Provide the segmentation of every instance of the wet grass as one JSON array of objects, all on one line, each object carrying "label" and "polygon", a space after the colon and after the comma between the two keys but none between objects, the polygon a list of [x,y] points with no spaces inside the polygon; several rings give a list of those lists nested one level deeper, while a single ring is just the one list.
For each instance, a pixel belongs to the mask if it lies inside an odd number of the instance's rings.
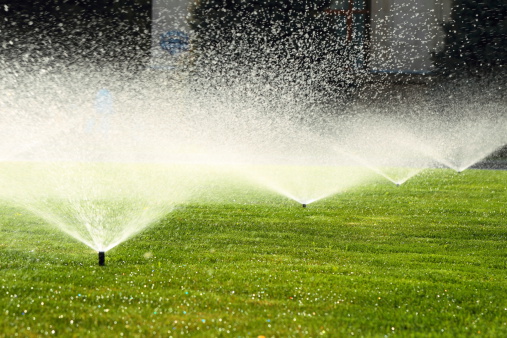
[{"label": "wet grass", "polygon": [[370,185],[309,205],[306,209],[282,197],[244,187],[226,187],[213,196],[185,205],[142,233],[108,252],[105,267],[97,267],[97,254],[63,234],[49,228],[40,220],[22,211],[5,206],[0,208],[0,333],[6,336],[30,336],[47,335],[100,337],[109,336],[178,336],[187,335],[248,337],[267,336],[399,336],[408,337],[507,336],[507,172],[470,170],[460,174],[445,170],[434,170],[416,177],[399,187],[386,183]]}]

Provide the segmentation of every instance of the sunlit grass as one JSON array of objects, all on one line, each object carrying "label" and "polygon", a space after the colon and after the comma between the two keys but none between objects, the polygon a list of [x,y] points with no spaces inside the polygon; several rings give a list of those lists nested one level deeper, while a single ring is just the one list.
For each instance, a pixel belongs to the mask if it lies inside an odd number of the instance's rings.
[{"label": "sunlit grass", "polygon": [[105,267],[97,266],[97,253],[25,212],[8,206],[1,207],[0,226],[0,332],[7,336],[59,335],[64,336],[181,336],[187,334],[207,336],[353,336],[507,336],[507,279],[506,228],[507,172],[468,170],[459,175],[450,170],[434,170],[418,175],[398,188],[389,182],[373,184],[313,203],[305,209],[295,202],[269,192],[235,184],[218,186],[215,192],[206,192],[201,199],[180,207],[158,223],[108,252]]}]

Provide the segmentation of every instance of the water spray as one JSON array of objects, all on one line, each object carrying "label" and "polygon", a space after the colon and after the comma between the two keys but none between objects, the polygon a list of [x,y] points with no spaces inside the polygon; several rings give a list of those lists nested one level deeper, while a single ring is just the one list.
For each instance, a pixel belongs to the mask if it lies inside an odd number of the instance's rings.
[{"label": "water spray", "polygon": [[105,253],[104,251],[100,251],[98,252],[99,266],[105,266]]}]

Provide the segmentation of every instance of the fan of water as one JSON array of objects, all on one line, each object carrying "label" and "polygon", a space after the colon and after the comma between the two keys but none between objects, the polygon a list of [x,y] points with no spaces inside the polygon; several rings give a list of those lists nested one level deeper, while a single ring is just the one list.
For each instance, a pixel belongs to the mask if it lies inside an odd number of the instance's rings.
[{"label": "fan of water", "polygon": [[[6,149],[4,160],[0,163],[1,197],[31,211],[51,224],[97,251],[107,251],[166,215],[178,204],[188,200],[198,185],[194,168],[186,167],[177,161],[177,154],[171,149],[164,149],[160,140],[170,138],[165,127],[156,127],[164,118],[140,114],[131,95],[135,93],[129,88],[125,91],[117,90],[116,101],[111,91],[104,88],[96,91],[77,81],[83,74],[69,72],[65,77],[55,76],[42,88],[31,85],[31,101],[18,98],[3,101],[4,107],[15,119],[4,119],[2,126],[7,133],[2,133],[2,144]],[[18,81],[16,90],[11,94],[24,95],[23,87]],[[67,101],[70,96],[76,98],[72,104]],[[87,103],[83,97],[88,97]],[[81,105],[74,104],[81,101]]]},{"label": "fan of water", "polygon": [[507,144],[507,112],[504,107],[494,104],[489,105],[484,103],[480,105],[461,107],[464,110],[469,109],[473,109],[473,113],[454,115],[451,120],[439,119],[435,120],[429,125],[433,132],[427,134],[433,137],[424,137],[423,141],[418,149],[455,171],[460,172],[479,162]]},{"label": "fan of water", "polygon": [[[412,126],[404,119],[400,117],[383,116],[377,111],[375,115],[375,109],[370,109],[369,113],[358,116],[352,121],[346,121],[336,128],[338,136],[336,142],[340,147],[335,147],[337,152],[354,160],[358,163],[370,169],[395,184],[400,185],[427,168],[435,166],[435,162],[432,158],[417,150],[420,141],[415,134]],[[362,135],[358,139],[357,135]]]}]

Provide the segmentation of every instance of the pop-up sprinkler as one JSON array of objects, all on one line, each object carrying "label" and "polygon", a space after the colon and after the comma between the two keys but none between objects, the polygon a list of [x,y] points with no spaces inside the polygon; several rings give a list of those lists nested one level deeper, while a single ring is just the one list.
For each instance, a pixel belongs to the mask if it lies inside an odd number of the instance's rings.
[{"label": "pop-up sprinkler", "polygon": [[105,266],[105,252],[103,251],[99,251],[98,254],[99,262],[99,266]]},{"label": "pop-up sprinkler", "polygon": [[304,208],[308,207],[306,206],[308,205],[303,203],[302,206]]}]

